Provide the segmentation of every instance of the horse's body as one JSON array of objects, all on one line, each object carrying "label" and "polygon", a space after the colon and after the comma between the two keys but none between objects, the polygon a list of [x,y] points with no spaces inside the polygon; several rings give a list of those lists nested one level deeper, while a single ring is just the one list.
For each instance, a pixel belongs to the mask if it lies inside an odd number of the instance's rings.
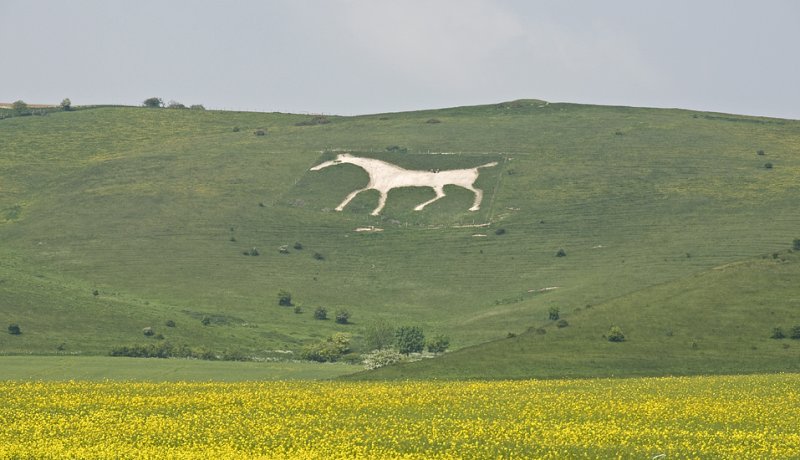
[{"label": "horse's body", "polygon": [[472,191],[475,195],[475,199],[470,211],[476,211],[480,209],[483,193],[473,185],[478,177],[480,168],[496,166],[497,161],[469,169],[435,171],[407,170],[396,165],[375,159],[359,157],[348,154],[339,154],[335,160],[324,162],[310,169],[316,171],[331,166],[344,163],[352,164],[362,168],[369,174],[370,180],[366,187],[354,191],[348,195],[340,205],[335,208],[339,212],[358,194],[367,190],[377,190],[380,194],[379,204],[370,215],[378,215],[385,205],[388,193],[391,189],[403,187],[431,187],[437,195],[432,199],[420,204],[413,209],[418,211],[445,196],[444,185],[456,185]]}]

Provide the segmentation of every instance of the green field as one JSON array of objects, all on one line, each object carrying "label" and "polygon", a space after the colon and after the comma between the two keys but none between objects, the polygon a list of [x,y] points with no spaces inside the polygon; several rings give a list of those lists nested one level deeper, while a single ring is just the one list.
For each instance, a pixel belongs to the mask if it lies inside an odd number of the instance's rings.
[{"label": "green field", "polygon": [[[304,346],[341,331],[353,334],[353,357],[366,350],[361,336],[375,321],[422,326],[428,335],[447,334],[453,351],[444,357],[374,373],[376,377],[502,377],[623,375],[798,370],[798,341],[768,339],[773,327],[798,326],[797,255],[787,251],[800,236],[797,199],[800,194],[800,121],[676,110],[558,104],[524,100],[494,105],[350,117],[327,117],[328,124],[297,126],[310,115],[103,107],[0,120],[0,326],[19,324],[22,335],[0,334],[0,354],[105,355],[116,346],[158,343],[142,334],[148,326],[170,343],[261,358],[295,357]],[[470,213],[472,193],[449,187],[447,197],[416,213],[413,206],[434,196],[429,189],[393,190],[382,216],[370,217],[378,193],[364,192],[341,213],[331,211],[347,193],[365,185],[368,176],[353,165],[307,171],[340,150],[420,169],[456,169],[499,160],[499,167],[483,170],[477,183],[486,193],[481,211]],[[314,320],[311,313],[319,306],[350,311],[352,324]],[[611,325],[620,325],[629,340],[615,345],[602,339]],[[301,311],[276,305],[279,290],[289,290]],[[556,305],[570,326],[557,329],[547,315]],[[355,232],[371,225],[382,232]],[[255,247],[260,256],[244,256]]]}]

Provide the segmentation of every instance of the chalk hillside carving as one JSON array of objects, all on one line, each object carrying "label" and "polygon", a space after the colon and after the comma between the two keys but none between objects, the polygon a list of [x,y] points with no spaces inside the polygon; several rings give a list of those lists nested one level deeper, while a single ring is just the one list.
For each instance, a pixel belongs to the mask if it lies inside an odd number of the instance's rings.
[{"label": "chalk hillside carving", "polygon": [[365,187],[352,192],[334,209],[341,212],[359,193],[369,190],[375,190],[380,193],[379,204],[372,212],[373,216],[379,215],[386,203],[388,192],[394,188],[409,187],[431,187],[435,193],[435,197],[416,206],[413,210],[420,211],[428,205],[444,197],[444,186],[453,185],[461,187],[473,192],[475,196],[473,205],[469,208],[470,212],[479,210],[483,195],[483,191],[473,186],[479,175],[479,169],[497,166],[497,162],[488,163],[474,168],[466,169],[425,171],[419,170],[408,170],[396,165],[376,159],[359,157],[348,154],[339,154],[336,159],[324,162],[311,168],[310,171],[318,171],[327,167],[346,163],[358,166],[366,171],[369,176],[369,182]]}]

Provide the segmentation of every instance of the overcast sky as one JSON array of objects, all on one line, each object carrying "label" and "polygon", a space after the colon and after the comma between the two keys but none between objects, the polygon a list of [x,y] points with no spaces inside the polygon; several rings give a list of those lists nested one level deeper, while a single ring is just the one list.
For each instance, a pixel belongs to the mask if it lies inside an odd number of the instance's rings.
[{"label": "overcast sky", "polygon": [[140,105],[149,96],[217,109],[322,113],[348,115],[491,103],[522,98],[534,98],[557,102],[683,108],[800,119],[800,0],[663,0],[546,1],[542,0],[353,0],[175,1],[153,0],[0,0],[0,102],[57,103],[68,96],[75,105],[98,104]]}]

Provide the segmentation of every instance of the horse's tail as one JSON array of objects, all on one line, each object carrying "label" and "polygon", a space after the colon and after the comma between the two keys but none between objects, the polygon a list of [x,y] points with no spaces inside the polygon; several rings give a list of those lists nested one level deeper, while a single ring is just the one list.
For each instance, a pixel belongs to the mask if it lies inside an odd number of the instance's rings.
[{"label": "horse's tail", "polygon": [[491,162],[477,167],[476,169],[478,169],[492,167],[496,166],[499,163],[497,162]]}]

